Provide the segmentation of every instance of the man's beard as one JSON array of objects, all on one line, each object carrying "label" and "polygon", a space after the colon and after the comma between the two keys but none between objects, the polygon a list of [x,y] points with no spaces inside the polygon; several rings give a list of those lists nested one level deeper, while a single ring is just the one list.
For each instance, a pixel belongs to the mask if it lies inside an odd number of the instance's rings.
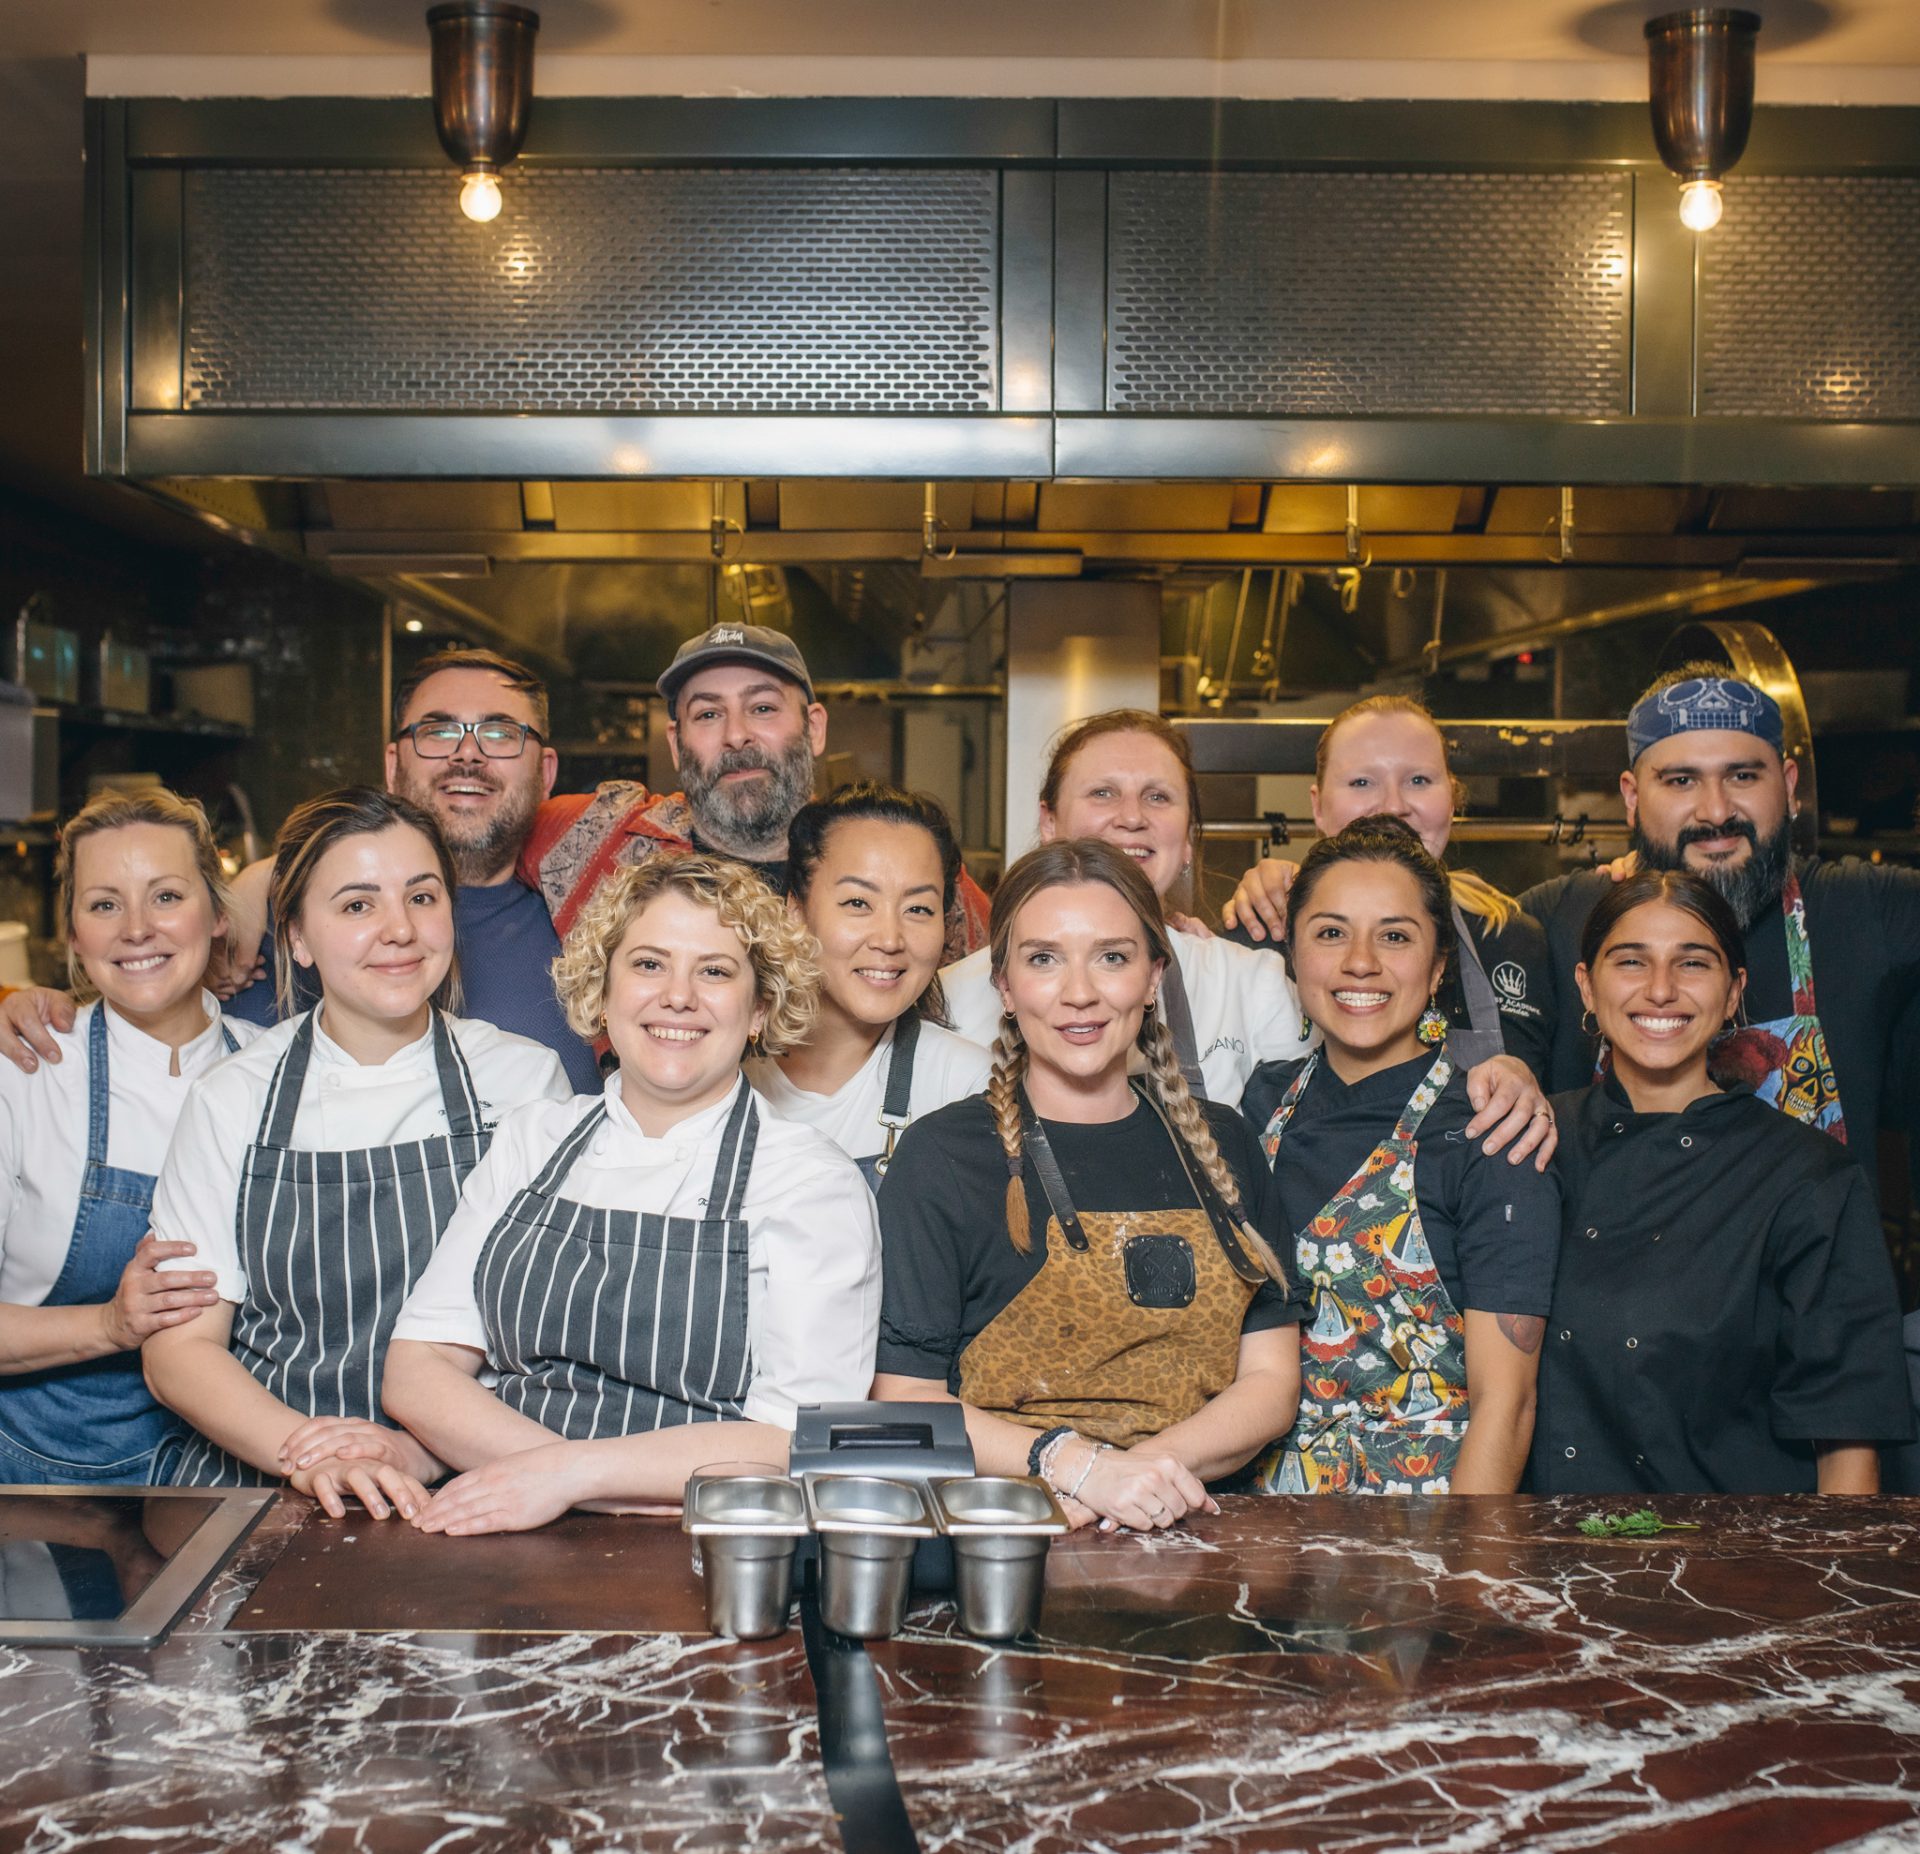
[{"label": "man's beard", "polygon": [[[1699,876],[1727,902],[1744,930],[1751,927],[1769,908],[1777,905],[1790,868],[1792,819],[1786,816],[1764,843],[1749,820],[1735,816],[1722,823],[1686,827],[1672,844],[1657,843],[1646,836],[1637,818],[1629,831],[1629,841],[1642,867],[1658,870],[1681,870]],[[1697,868],[1686,861],[1685,852],[1692,843],[1733,836],[1745,837],[1752,853],[1737,866],[1716,863]]]},{"label": "man's beard", "polygon": [[[803,732],[778,758],[755,746],[721,751],[710,764],[701,765],[691,753],[683,755],[680,770],[684,792],[699,836],[719,850],[754,860],[772,861],[784,854],[788,830],[794,816],[811,797],[814,767],[811,747]],[[762,770],[771,777],[735,785],[723,784],[728,773]]]},{"label": "man's beard", "polygon": [[[433,813],[449,849],[458,879],[464,885],[486,885],[511,870],[529,833],[542,796],[540,781],[531,777],[501,778],[489,765],[478,771],[463,765],[456,774],[450,762],[430,770],[409,768],[398,781],[399,794]],[[440,782],[457,779],[461,782],[491,784],[502,793],[498,805],[487,815],[452,813],[437,801]]]}]

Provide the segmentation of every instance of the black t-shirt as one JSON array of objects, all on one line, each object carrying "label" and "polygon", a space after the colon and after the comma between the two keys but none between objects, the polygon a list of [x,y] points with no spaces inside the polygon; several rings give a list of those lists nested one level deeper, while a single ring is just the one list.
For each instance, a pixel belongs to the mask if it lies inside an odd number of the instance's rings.
[{"label": "black t-shirt", "polygon": [[[1805,902],[1817,1011],[1836,1078],[1849,1138],[1858,1153],[1871,1154],[1892,1032],[1920,980],[1920,871],[1872,865],[1856,859],[1795,858],[1795,865]],[[1584,1088],[1593,1078],[1594,1044],[1583,1030],[1574,970],[1585,920],[1612,880],[1604,868],[1558,878],[1528,891],[1520,900],[1546,927],[1557,1006],[1550,1087],[1556,1090]],[[1747,1017],[1757,1023],[1787,1017],[1793,1010],[1784,916],[1776,901],[1746,934]]]},{"label": "black t-shirt", "polygon": [[[1518,912],[1497,930],[1483,917],[1462,909],[1472,946],[1460,948],[1459,958],[1476,957],[1494,989],[1505,1050],[1524,1062],[1545,1087],[1556,1020],[1554,978],[1545,929],[1530,913]],[[1438,1003],[1450,1022],[1464,1026],[1470,1021],[1456,966],[1439,992]],[[1217,929],[1222,937],[1249,948],[1280,955],[1274,941],[1254,941],[1243,926]]]},{"label": "black t-shirt", "polygon": [[1739,1090],[1712,1095],[1678,1113],[1636,1114],[1615,1078],[1557,1098],[1566,1217],[1560,1270],[1541,1365],[1529,1484],[1534,1493],[1789,1493],[1816,1489],[1815,1442],[1901,1443],[1913,1436],[1896,1285],[1866,1178],[1839,1142]]},{"label": "black t-shirt", "polygon": [[[1031,1161],[1023,1169],[1033,1246],[1025,1256],[1012,1245],[1005,1219],[1006,1161],[985,1096],[972,1096],[916,1120],[902,1137],[878,1194],[883,1245],[884,1285],[877,1371],[944,1381],[957,1393],[959,1359],[966,1347],[1031,1281],[1044,1263],[1049,1206]],[[1094,1212],[1196,1207],[1196,1193],[1171,1136],[1144,1100],[1123,1120],[1094,1124],[1042,1121],[1077,1211]],[[1290,1245],[1277,1226],[1263,1155],[1236,1113],[1216,1104],[1202,1104],[1223,1157],[1239,1185],[1246,1218],[1286,1259]],[[1306,1304],[1267,1282],[1254,1293],[1242,1330],[1253,1333],[1302,1320]]]},{"label": "black t-shirt", "polygon": [[[1423,1230],[1447,1293],[1459,1311],[1545,1315],[1551,1302],[1561,1226],[1560,1189],[1555,1175],[1487,1153],[1463,1132],[1474,1112],[1458,1069],[1425,1116],[1416,1143],[1414,1188]],[[1274,1181],[1284,1227],[1291,1233],[1282,1259],[1293,1259],[1292,1241],[1356,1173],[1393,1127],[1434,1058],[1426,1053],[1348,1086],[1322,1055],[1279,1144]],[[1302,1061],[1263,1063],[1250,1078],[1241,1104],[1251,1131],[1261,1133],[1303,1065]]]}]

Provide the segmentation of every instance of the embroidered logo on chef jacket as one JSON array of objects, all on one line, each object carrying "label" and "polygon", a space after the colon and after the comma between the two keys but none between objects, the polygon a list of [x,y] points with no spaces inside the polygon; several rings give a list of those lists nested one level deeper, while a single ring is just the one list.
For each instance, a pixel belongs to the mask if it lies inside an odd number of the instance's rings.
[{"label": "embroidered logo on chef jacket", "polygon": [[1517,962],[1509,960],[1497,963],[1489,976],[1496,995],[1497,1008],[1504,1014],[1532,1018],[1539,1016],[1539,1008],[1527,1002],[1527,975],[1524,967]]},{"label": "embroidered logo on chef jacket", "polygon": [[1243,1056],[1246,1052],[1246,1046],[1243,1040],[1232,1036],[1223,1035],[1215,1038],[1201,1056],[1203,1062],[1216,1053],[1223,1050]]}]

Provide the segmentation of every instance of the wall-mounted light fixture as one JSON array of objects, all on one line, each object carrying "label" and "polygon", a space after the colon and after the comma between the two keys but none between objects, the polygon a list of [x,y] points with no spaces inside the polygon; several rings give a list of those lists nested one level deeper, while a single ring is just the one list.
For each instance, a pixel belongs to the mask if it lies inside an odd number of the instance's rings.
[{"label": "wall-mounted light fixture", "polygon": [[514,159],[524,141],[532,104],[534,44],[539,25],[538,12],[499,0],[454,0],[428,8],[426,17],[431,37],[432,97],[436,129],[444,150],[463,169],[460,208],[471,219],[482,224],[496,218],[502,205],[497,173]]},{"label": "wall-mounted light fixture", "polygon": [[1701,7],[1657,17],[1644,26],[1650,60],[1650,100],[1655,140],[1664,165],[1681,180],[1680,217],[1689,229],[1703,233],[1719,223],[1723,207],[1721,179],[1739,160],[1747,143],[1753,111],[1756,37],[1763,21],[1749,11]]}]

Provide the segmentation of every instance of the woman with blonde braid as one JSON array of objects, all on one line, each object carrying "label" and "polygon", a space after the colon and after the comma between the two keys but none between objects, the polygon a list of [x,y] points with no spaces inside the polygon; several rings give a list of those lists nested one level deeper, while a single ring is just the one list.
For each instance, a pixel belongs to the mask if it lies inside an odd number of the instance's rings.
[{"label": "woman with blonde braid", "polygon": [[[1004,1007],[989,1090],[916,1121],[901,1140],[879,1196],[884,1279],[876,1397],[961,1402],[981,1473],[1040,1474],[1061,1494],[1075,1522],[1153,1529],[1214,1506],[1204,1484],[1235,1472],[1291,1424],[1298,1396],[1298,1323],[1304,1311],[1275,1252],[1270,1182],[1250,1130],[1232,1112],[1194,1100],[1157,1001],[1172,953],[1156,895],[1134,860],[1105,843],[1073,838],[1032,851],[1009,870],[993,900],[992,973]],[[1148,1072],[1130,1083],[1129,1058],[1138,1049]]]}]

